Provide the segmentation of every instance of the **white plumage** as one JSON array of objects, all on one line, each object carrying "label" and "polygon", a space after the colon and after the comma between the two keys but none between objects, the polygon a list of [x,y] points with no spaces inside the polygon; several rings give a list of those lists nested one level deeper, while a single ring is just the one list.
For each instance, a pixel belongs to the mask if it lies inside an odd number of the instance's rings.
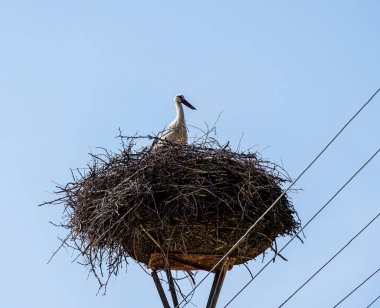
[{"label": "white plumage", "polygon": [[187,129],[184,114],[183,105],[184,105],[193,110],[197,109],[189,103],[182,94],[178,94],[174,97],[174,101],[177,113],[176,118],[170,123],[168,127],[162,134],[157,142],[153,147],[156,148],[165,144],[165,140],[175,143],[187,143],[188,139],[187,133]]}]

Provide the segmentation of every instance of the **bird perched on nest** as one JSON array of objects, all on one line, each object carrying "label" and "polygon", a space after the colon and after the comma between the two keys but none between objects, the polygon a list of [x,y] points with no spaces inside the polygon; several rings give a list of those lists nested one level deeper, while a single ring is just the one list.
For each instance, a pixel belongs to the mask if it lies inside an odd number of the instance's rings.
[{"label": "bird perched on nest", "polygon": [[156,143],[153,145],[153,149],[154,149],[165,144],[165,141],[176,143],[187,143],[188,139],[187,130],[184,114],[183,105],[184,105],[193,110],[197,109],[189,103],[182,94],[177,94],[174,98],[174,102],[176,107],[177,113],[176,117],[163,132]]}]

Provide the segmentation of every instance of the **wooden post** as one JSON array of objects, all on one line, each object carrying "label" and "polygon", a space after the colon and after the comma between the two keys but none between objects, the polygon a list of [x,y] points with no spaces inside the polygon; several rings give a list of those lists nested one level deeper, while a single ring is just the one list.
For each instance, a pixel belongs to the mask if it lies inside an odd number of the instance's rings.
[{"label": "wooden post", "polygon": [[161,284],[158,276],[156,270],[153,270],[151,274],[155,284],[160,297],[164,308],[170,308],[170,306],[167,299],[164,291]]},{"label": "wooden post", "polygon": [[225,262],[220,270],[215,272],[214,280],[212,286],[207,304],[206,308],[215,308],[219,297],[224,280],[226,275],[227,269],[227,262]]}]

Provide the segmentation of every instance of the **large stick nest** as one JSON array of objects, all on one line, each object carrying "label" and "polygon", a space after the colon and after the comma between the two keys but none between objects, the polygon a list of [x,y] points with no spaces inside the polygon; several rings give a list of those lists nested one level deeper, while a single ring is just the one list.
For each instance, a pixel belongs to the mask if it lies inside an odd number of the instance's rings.
[{"label": "large stick nest", "polygon": [[[130,257],[147,266],[152,253],[162,253],[218,255],[224,255],[232,246],[283,192],[281,185],[289,180],[283,169],[267,161],[263,160],[255,153],[244,153],[233,151],[227,146],[221,146],[215,140],[208,138],[192,145],[167,144],[156,149],[145,148],[135,151],[135,138],[124,138],[123,147],[120,153],[116,154],[106,151],[99,155],[93,155],[87,171],[73,175],[73,181],[64,186],[59,186],[59,199],[48,203],[65,204],[65,216],[61,225],[70,231],[65,243],[78,250],[84,255],[91,270],[102,269],[102,262],[106,262],[109,275],[117,273],[122,263]],[[241,264],[256,257],[270,247],[277,236],[293,235],[300,226],[294,209],[286,193],[276,205],[259,223],[230,256],[236,258],[235,264]]]}]

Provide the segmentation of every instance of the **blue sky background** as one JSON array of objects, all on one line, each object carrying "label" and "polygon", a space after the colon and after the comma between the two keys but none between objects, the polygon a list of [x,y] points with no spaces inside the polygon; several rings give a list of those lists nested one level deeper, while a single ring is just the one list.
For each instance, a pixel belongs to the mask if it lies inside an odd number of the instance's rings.
[{"label": "blue sky background", "polygon": [[[380,85],[380,1],[374,1],[115,1],[37,1],[0,0],[0,121],[1,254],[0,307],[20,307],[160,307],[160,302],[151,279],[132,261],[126,274],[111,280],[107,296],[97,296],[97,282],[79,265],[71,262],[73,254],[62,250],[50,264],[45,264],[58,245],[57,236],[64,234],[49,224],[49,220],[58,221],[62,213],[62,207],[36,207],[41,201],[53,199],[54,182],[65,183],[70,180],[70,168],[83,167],[89,159],[88,152],[99,146],[117,150],[119,144],[115,138],[119,127],[126,133],[155,134],[176,115],[171,98],[177,93],[183,93],[198,111],[186,110],[188,124],[200,127],[213,122],[223,110],[218,126],[218,135],[221,141],[229,140],[236,146],[243,132],[242,146],[246,148],[253,146],[271,161],[282,163],[292,177],[296,177],[345,122]],[[307,230],[305,245],[295,241],[284,253],[289,262],[276,260],[230,307],[276,307],[379,211],[380,157],[377,157]],[[304,190],[292,198],[302,220],[307,221],[314,213],[380,145],[380,97],[377,97],[297,185]],[[379,245],[380,221],[377,221],[289,303],[286,307],[331,307],[379,266]],[[341,307],[364,307],[380,294],[380,273],[345,302]],[[220,300],[221,308],[250,277],[243,266],[234,268],[227,276]],[[210,278],[197,292],[193,302],[203,308],[211,283]],[[262,267],[261,258],[248,264],[254,273]],[[197,133],[190,128],[190,135]]]}]

